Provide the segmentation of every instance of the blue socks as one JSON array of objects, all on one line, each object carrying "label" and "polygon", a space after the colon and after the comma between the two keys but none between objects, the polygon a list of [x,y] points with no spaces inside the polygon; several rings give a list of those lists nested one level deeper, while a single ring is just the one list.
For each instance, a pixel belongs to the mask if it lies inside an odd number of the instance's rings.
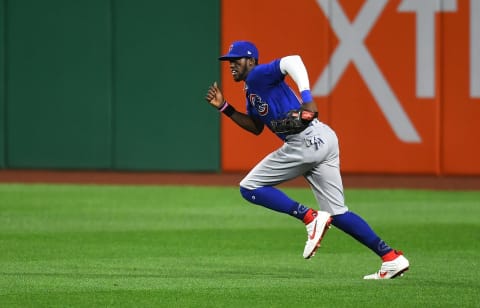
[{"label": "blue socks", "polygon": [[274,187],[270,186],[264,186],[266,187],[261,187],[254,190],[250,190],[240,187],[240,191],[242,196],[248,201],[255,204],[263,206],[275,211],[288,214],[302,220],[309,209],[310,208],[306,207],[291,199],[285,194],[281,191]]},{"label": "blue socks", "polygon": [[[303,221],[305,215],[310,208],[306,207],[291,199],[285,193],[274,187],[270,186],[266,186],[251,190],[240,187],[240,194],[248,201],[255,204],[260,205],[275,211],[288,214],[297,218]],[[366,221],[359,216],[349,211],[343,214],[333,216],[332,224],[336,227],[348,234],[364,245],[368,247],[380,257],[393,250],[382,240],[378,236],[371,228]]]},{"label": "blue socks", "polygon": [[384,255],[392,250],[385,242],[378,237],[378,236],[364,220],[359,216],[352,212],[349,211],[343,214],[333,216],[332,224],[336,227],[348,234],[364,245],[368,247],[373,251],[380,257]]}]

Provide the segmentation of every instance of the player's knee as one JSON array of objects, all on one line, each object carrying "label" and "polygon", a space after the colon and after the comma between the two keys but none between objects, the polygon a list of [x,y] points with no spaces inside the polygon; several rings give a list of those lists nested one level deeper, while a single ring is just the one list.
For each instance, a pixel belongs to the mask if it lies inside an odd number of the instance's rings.
[{"label": "player's knee", "polygon": [[251,180],[247,177],[240,181],[240,188],[242,189],[253,190],[257,188],[259,188],[258,187],[255,182]]},{"label": "player's knee", "polygon": [[240,193],[244,199],[248,200],[246,201],[251,201],[251,198],[253,194],[253,190],[248,189],[242,186],[240,186]]}]

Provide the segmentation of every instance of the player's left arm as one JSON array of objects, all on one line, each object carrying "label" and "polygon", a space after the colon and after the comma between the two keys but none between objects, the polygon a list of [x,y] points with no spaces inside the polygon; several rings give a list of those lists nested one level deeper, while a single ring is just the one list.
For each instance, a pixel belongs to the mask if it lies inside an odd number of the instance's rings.
[{"label": "player's left arm", "polygon": [[[308,117],[312,116],[312,119],[318,117],[318,109],[316,104],[314,101],[310,91],[310,85],[309,80],[308,73],[303,61],[299,55],[294,55],[281,58],[279,63],[280,69],[282,73],[291,77],[296,84],[301,95],[303,103],[299,111],[307,111],[304,116]],[[310,112],[314,114],[310,114]]]}]

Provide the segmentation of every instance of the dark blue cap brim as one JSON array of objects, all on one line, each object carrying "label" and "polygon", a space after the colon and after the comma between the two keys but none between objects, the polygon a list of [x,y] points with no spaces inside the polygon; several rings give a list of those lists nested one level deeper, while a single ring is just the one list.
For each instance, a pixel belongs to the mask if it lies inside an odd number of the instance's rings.
[{"label": "dark blue cap brim", "polygon": [[227,54],[218,58],[221,61],[235,59],[239,59],[245,57],[246,57],[246,56],[235,54]]}]

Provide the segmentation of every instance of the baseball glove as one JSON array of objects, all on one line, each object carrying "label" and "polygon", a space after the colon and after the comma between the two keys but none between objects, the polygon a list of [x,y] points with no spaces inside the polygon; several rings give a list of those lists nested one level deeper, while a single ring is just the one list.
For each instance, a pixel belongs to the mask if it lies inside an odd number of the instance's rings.
[{"label": "baseball glove", "polygon": [[280,120],[276,120],[271,122],[271,127],[273,131],[277,133],[288,134],[293,134],[298,133],[304,130],[310,123],[312,121],[318,116],[318,112],[311,112],[313,111],[298,109],[300,110],[293,110],[289,111],[286,118]]}]

